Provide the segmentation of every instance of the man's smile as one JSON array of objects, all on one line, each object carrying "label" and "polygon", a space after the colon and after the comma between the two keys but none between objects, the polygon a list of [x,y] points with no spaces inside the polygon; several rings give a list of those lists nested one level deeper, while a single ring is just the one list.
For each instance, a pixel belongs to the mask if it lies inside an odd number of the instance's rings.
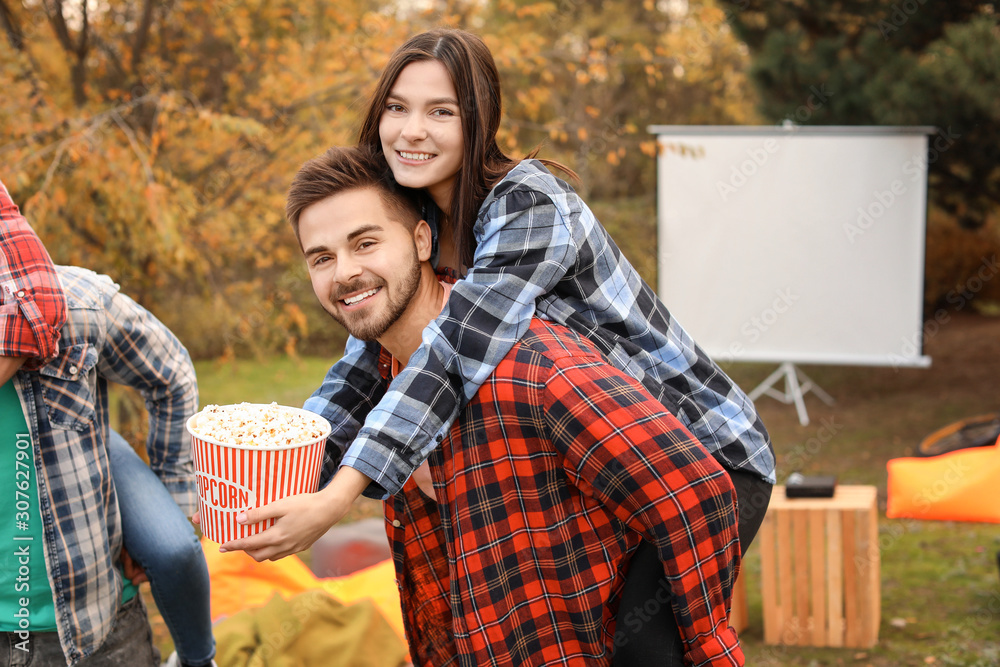
[{"label": "man's smile", "polygon": [[340,300],[346,305],[351,306],[357,304],[372,296],[381,290],[381,287],[377,287],[357,294],[346,298]]}]

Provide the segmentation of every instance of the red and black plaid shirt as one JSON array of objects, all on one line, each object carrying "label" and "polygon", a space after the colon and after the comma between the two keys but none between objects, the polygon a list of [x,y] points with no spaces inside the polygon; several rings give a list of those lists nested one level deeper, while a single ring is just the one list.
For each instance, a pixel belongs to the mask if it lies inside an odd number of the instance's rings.
[{"label": "red and black plaid shirt", "polygon": [[[385,506],[387,532],[392,548],[413,664],[430,667],[498,665],[611,664],[618,606],[629,559],[643,538],[657,545],[669,581],[676,616],[687,651],[686,659],[695,665],[743,665],[743,653],[728,618],[731,590],[740,564],[733,486],[720,465],[638,382],[609,365],[593,345],[565,327],[534,318],[529,330],[461,413],[448,438],[429,457],[437,502],[423,494],[412,479]],[[387,370],[391,359],[384,349],[380,367]]]},{"label": "red and black plaid shirt", "polygon": [[11,199],[6,187],[0,181],[0,356],[29,357],[26,368],[35,368],[56,355],[60,331],[66,319],[66,302],[61,285],[48,252]]}]

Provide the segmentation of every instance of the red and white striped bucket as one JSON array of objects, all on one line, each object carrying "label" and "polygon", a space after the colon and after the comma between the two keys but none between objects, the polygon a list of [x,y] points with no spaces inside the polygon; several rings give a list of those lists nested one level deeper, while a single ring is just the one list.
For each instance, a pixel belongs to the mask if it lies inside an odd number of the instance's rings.
[{"label": "red and white striped bucket", "polygon": [[194,461],[199,495],[200,525],[205,537],[220,544],[259,533],[273,525],[273,518],[254,524],[240,525],[235,518],[241,511],[262,506],[283,497],[316,491],[327,437],[331,429],[330,423],[314,413],[296,408],[281,406],[282,410],[294,412],[326,425],[322,436],[314,440],[282,446],[242,445],[228,444],[197,434],[192,428],[198,413],[187,420],[187,429],[192,437]]}]

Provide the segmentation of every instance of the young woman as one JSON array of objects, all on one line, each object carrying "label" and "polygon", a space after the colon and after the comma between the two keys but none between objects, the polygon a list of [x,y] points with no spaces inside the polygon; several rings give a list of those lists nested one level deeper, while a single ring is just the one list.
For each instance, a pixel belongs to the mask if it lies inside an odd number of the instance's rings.
[{"label": "young woman", "polygon": [[[438,29],[413,37],[392,55],[377,84],[360,131],[360,143],[380,147],[397,183],[424,192],[426,217],[436,231],[436,264],[454,269],[465,278],[456,282],[443,314],[424,331],[423,343],[384,394],[378,387],[377,346],[350,339],[345,354],[304,407],[326,416],[336,427],[330,439],[345,454],[341,461],[328,460],[327,475],[339,462],[343,466],[325,491],[340,509],[323,512],[323,521],[338,520],[344,501],[367,486],[367,495],[394,494],[446,435],[465,401],[478,389],[537,314],[573,328],[593,340],[615,365],[643,383],[703,443],[731,474],[739,500],[741,541],[745,547],[758,529],[774,482],[774,458],[766,432],[750,400],[695,344],[626,259],[580,197],[536,160],[513,161],[500,150],[495,139],[501,116],[500,79],[488,47],[476,36],[460,30]],[[642,605],[664,574],[654,549],[635,554],[619,614]],[[286,522],[284,535],[238,545],[260,559],[278,557],[307,546],[324,528]],[[664,633],[645,622],[637,637],[624,636],[615,664],[637,664],[648,648],[661,662],[670,645],[650,645],[647,638],[671,632],[672,610],[663,608]],[[248,519],[255,522],[271,516],[291,518],[281,506],[252,512]],[[671,644],[681,650],[675,625]]]}]

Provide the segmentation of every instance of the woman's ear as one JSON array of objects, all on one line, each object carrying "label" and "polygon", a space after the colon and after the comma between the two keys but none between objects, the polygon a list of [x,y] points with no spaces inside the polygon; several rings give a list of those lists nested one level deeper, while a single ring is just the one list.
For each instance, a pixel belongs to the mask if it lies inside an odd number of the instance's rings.
[{"label": "woman's ear", "polygon": [[432,249],[432,233],[428,223],[424,220],[420,220],[416,225],[413,232],[414,243],[416,247],[418,255],[418,259],[422,262],[430,260]]}]

